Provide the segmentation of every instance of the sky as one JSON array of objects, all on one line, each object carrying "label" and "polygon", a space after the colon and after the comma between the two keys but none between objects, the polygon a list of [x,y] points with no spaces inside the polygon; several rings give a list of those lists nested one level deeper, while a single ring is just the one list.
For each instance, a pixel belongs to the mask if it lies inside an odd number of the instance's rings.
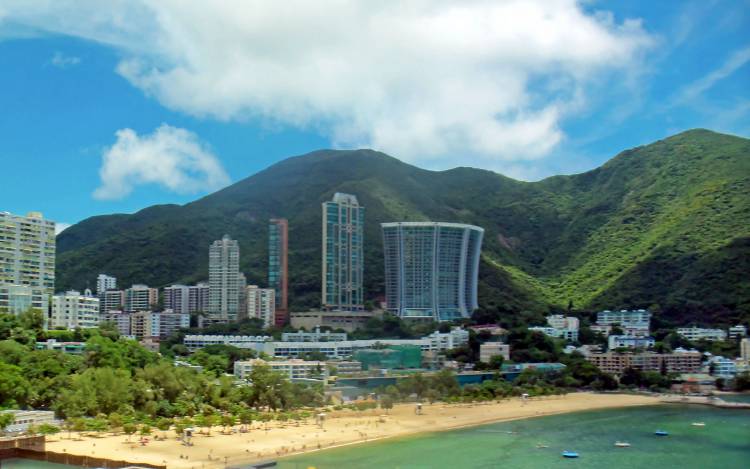
[{"label": "sky", "polygon": [[484,168],[527,181],[592,170],[621,151],[697,127],[750,137],[750,0],[657,1],[489,0],[382,2],[334,0],[306,1],[218,1],[138,0],[127,1],[0,0],[0,210],[21,214],[40,210],[61,229],[96,214],[131,213],[154,204],[190,202],[289,157],[324,148],[374,148],[423,168],[441,170],[461,166]]}]

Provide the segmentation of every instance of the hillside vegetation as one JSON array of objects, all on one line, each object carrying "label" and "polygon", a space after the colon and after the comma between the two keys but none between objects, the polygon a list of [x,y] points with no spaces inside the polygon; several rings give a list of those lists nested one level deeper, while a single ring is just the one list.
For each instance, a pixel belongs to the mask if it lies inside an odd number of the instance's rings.
[{"label": "hillside vegetation", "polygon": [[187,205],[152,206],[135,214],[92,217],[66,230],[58,238],[58,288],[82,288],[103,271],[117,276],[123,286],[137,281],[156,286],[206,279],[209,243],[226,233],[240,241],[243,268],[250,282],[265,285],[267,219],[286,216],[290,223],[290,270],[293,307],[303,308],[317,305],[320,285],[321,203],[338,191],[354,193],[366,208],[365,284],[370,299],[383,293],[382,243],[379,223],[387,221],[424,220],[463,222],[479,225],[486,229],[480,278],[480,304],[487,312],[500,316],[524,312],[534,315],[573,304],[576,309],[651,307],[665,319],[680,322],[733,321],[750,318],[750,140],[703,130],[693,130],[644,146],[622,152],[601,167],[583,174],[553,177],[537,182],[520,182],[489,171],[467,168],[436,172],[417,168],[384,154],[369,150],[340,151],[326,150],[290,158],[222,190]]}]

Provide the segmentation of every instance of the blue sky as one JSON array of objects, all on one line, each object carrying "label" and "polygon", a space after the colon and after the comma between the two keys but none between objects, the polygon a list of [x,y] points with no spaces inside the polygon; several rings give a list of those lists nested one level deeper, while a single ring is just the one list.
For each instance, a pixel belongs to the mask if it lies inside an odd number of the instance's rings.
[{"label": "blue sky", "polygon": [[185,203],[248,176],[284,158],[322,148],[373,147],[421,167],[443,169],[458,166],[482,167],[527,180],[592,169],[622,150],[697,126],[748,137],[750,130],[750,1],[654,2],[541,2],[536,11],[528,5],[460,2],[456,8],[418,4],[407,11],[365,3],[329,17],[301,3],[293,14],[251,1],[203,12],[201,4],[140,1],[123,10],[114,2],[109,12],[87,2],[41,4],[9,1],[0,11],[0,208],[17,214],[37,209],[59,223],[73,223],[97,214],[135,211],[155,203]]}]

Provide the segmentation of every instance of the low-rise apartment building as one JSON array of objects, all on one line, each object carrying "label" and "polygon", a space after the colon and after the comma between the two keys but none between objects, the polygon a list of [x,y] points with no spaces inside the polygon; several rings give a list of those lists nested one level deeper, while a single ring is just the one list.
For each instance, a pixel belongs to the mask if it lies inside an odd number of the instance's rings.
[{"label": "low-rise apartment building", "polygon": [[302,331],[296,332],[288,332],[282,333],[282,342],[316,342],[339,341],[346,341],[348,338],[347,333],[341,333],[325,331],[321,332],[319,327],[316,327],[313,331],[309,332]]},{"label": "low-rise apartment building", "polygon": [[726,331],[719,329],[692,327],[686,328],[678,328],[677,333],[684,338],[691,341],[705,340],[710,341],[721,341],[726,339],[727,335]]},{"label": "low-rise apartment building", "polygon": [[651,352],[635,353],[625,353],[611,352],[587,355],[586,359],[604,372],[620,375],[625,369],[630,368],[638,369],[642,371],[660,371],[664,368],[668,373],[697,373],[701,371],[701,353],[693,350],[687,351],[677,349],[672,354],[660,354]]},{"label": "low-rise apartment building", "polygon": [[641,337],[621,335],[610,335],[608,338],[608,348],[611,350],[622,348],[634,349],[651,348],[655,345],[655,339],[652,337]]},{"label": "low-rise apartment building", "polygon": [[82,294],[77,291],[71,290],[61,294],[54,295],[52,298],[50,316],[48,323],[50,328],[80,329],[94,328],[98,327],[100,321],[99,306],[100,300],[96,297],[88,289]]},{"label": "low-rise apartment building", "polygon": [[251,336],[229,335],[199,335],[192,334],[184,336],[183,343],[191,353],[201,348],[211,345],[228,345],[243,349],[251,349],[260,352],[264,351],[264,344],[272,340],[271,336]]},{"label": "low-rise apartment building", "polygon": [[322,379],[324,380],[328,378],[328,367],[326,362],[318,361],[306,361],[297,359],[274,361],[268,361],[260,359],[254,359],[245,361],[238,361],[234,363],[234,373],[237,378],[242,379],[247,379],[255,366],[262,365],[266,365],[272,370],[283,374],[291,380],[302,379]]},{"label": "low-rise apartment building", "polygon": [[498,342],[485,342],[480,345],[480,361],[484,363],[489,363],[494,356],[502,356],[506,361],[510,359],[510,345]]}]

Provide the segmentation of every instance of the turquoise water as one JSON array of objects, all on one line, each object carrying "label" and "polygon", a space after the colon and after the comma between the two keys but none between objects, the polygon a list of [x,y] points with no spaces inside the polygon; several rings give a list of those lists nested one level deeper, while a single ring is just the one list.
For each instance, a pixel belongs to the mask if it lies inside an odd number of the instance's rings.
[{"label": "turquoise water", "polygon": [[750,403],[750,394],[744,393],[746,394],[729,394],[721,395],[720,398],[728,402],[746,402]]},{"label": "turquoise water", "polygon": [[[612,410],[583,412],[508,422],[340,448],[280,460],[280,469],[304,469],[313,465],[316,469],[341,468],[492,468],[503,467],[524,469],[529,468],[615,468],[745,469],[750,468],[750,411],[721,409],[699,406],[663,405]],[[577,459],[563,459],[560,453],[564,450],[577,451],[581,456]],[[657,429],[667,430],[671,435],[658,438],[652,433]],[[614,448],[615,441],[628,441],[631,448]],[[705,427],[692,427],[691,422],[705,422]],[[546,444],[549,448],[537,448],[537,444]]]},{"label": "turquoise water", "polygon": [[80,466],[75,466],[45,462],[21,459],[8,459],[0,462],[0,467],[3,469],[65,469],[80,468]]}]

